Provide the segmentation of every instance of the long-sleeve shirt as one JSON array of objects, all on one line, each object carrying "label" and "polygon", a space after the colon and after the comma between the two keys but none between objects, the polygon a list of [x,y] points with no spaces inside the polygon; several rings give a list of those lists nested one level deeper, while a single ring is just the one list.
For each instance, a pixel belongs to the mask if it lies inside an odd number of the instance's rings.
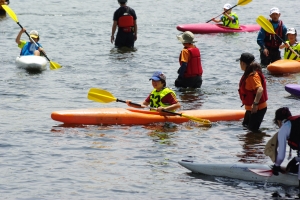
[{"label": "long-sleeve shirt", "polygon": [[283,123],[278,133],[278,146],[277,155],[275,163],[276,166],[280,166],[284,160],[286,152],[286,145],[288,138],[289,140],[291,129],[291,122],[289,121],[287,121]]},{"label": "long-sleeve shirt", "polygon": [[[264,42],[266,35],[266,31],[262,28],[261,28],[258,34],[257,41],[257,43],[263,50],[265,46],[265,40]],[[286,37],[287,29],[285,25],[283,23],[282,25],[282,29],[283,27],[282,33],[283,41],[286,41]],[[271,21],[271,23],[273,26],[274,31],[275,31],[279,24],[280,23]]]}]

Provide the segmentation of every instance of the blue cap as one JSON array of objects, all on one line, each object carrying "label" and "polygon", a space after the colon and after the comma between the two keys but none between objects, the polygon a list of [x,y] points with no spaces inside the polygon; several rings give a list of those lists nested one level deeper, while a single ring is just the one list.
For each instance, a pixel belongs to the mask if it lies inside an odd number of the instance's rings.
[{"label": "blue cap", "polygon": [[160,80],[164,80],[165,81],[166,80],[166,76],[162,73],[164,72],[156,71],[149,80],[160,81]]}]

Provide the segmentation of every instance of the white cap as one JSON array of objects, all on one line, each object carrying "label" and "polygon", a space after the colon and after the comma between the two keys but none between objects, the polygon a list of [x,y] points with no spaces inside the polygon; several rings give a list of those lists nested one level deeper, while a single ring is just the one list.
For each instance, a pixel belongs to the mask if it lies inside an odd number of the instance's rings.
[{"label": "white cap", "polygon": [[274,13],[280,14],[280,12],[278,8],[276,7],[274,7],[270,9],[270,15],[272,15]]},{"label": "white cap", "polygon": [[296,34],[297,33],[295,29],[296,28],[290,28],[288,29],[286,34]]},{"label": "white cap", "polygon": [[228,10],[232,8],[232,6],[228,3],[227,3],[222,7],[227,10]]},{"label": "white cap", "polygon": [[36,30],[32,30],[29,34],[31,38],[39,38],[39,34]]}]

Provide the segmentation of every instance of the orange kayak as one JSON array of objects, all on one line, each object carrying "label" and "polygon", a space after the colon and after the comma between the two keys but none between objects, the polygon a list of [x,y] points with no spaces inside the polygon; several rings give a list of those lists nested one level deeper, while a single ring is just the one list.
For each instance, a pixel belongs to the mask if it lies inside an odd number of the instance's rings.
[{"label": "orange kayak", "polygon": [[[136,109],[114,108],[91,108],[89,109],[68,110],[58,111],[52,112],[51,117],[54,120],[68,124],[100,125],[141,125],[154,123],[161,122],[168,122],[181,123],[189,121],[189,119],[185,117],[177,116],[164,116],[157,112]],[[215,109],[209,110],[192,110],[180,111],[180,113],[198,118],[207,119],[213,122],[218,121],[223,121],[238,120],[244,117],[245,110],[237,110]]]},{"label": "orange kayak", "polygon": [[279,60],[272,63],[267,66],[267,70],[272,74],[279,74],[292,73],[296,73],[300,72],[300,62],[294,60],[282,59],[284,60]]}]

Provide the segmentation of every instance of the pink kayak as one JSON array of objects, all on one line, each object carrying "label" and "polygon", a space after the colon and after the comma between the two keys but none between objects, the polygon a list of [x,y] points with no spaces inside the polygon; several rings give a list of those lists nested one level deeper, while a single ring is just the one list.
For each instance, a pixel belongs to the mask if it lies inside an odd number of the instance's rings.
[{"label": "pink kayak", "polygon": [[201,23],[197,23],[199,24],[186,24],[178,25],[177,28],[178,30],[183,32],[186,31],[190,31],[194,33],[224,33],[243,32],[254,32],[259,31],[261,27],[257,24],[249,25],[240,25],[240,28],[236,29],[226,27],[219,24]]}]

